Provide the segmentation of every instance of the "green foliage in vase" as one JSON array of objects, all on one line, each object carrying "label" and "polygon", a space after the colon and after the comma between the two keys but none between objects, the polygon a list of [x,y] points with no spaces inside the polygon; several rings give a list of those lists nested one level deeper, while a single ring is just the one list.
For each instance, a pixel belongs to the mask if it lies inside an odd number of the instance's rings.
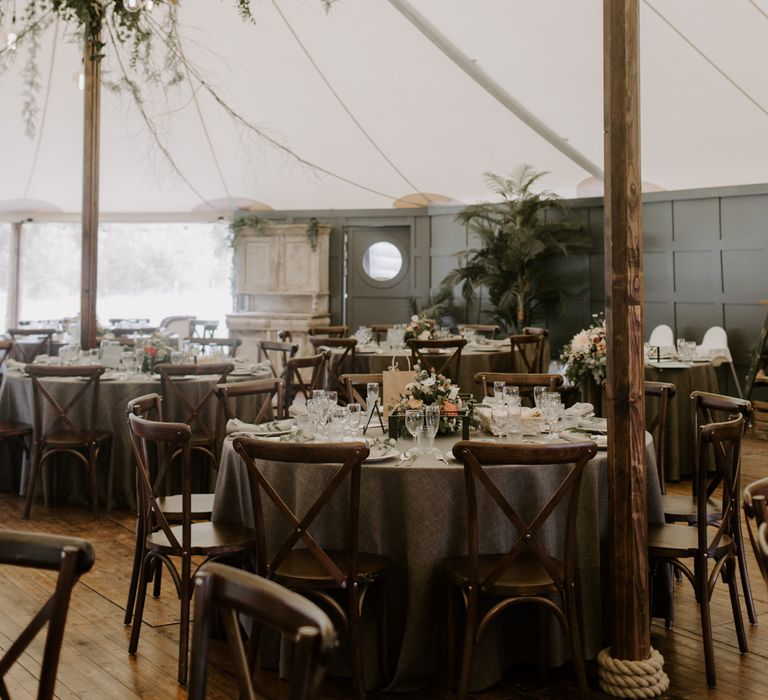
[{"label": "green foliage in vase", "polygon": [[479,239],[479,247],[464,251],[465,262],[446,276],[441,284],[448,289],[461,284],[461,293],[468,304],[475,301],[480,290],[486,290],[494,310],[490,315],[495,322],[508,330],[520,331],[542,317],[546,306],[555,304],[561,297],[564,290],[558,288],[547,275],[547,263],[553,258],[590,250],[592,240],[579,223],[569,219],[565,205],[559,197],[549,191],[535,192],[531,188],[544,174],[524,164],[517,167],[507,178],[489,172],[484,174],[488,187],[501,197],[501,201],[467,206],[457,216]]}]

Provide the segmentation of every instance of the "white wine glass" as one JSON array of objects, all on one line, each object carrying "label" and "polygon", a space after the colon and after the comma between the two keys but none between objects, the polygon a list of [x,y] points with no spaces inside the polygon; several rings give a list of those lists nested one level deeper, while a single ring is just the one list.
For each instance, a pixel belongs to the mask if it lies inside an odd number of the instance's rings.
[{"label": "white wine glass", "polygon": [[434,443],[435,437],[439,429],[440,419],[440,406],[433,404],[424,407],[424,418],[428,439],[429,437],[429,452],[434,452],[435,448]]},{"label": "white wine glass", "polygon": [[422,410],[418,409],[407,409],[405,412],[405,422],[406,428],[413,438],[413,444],[412,453],[417,454],[417,444],[416,439],[424,421],[424,414]]}]

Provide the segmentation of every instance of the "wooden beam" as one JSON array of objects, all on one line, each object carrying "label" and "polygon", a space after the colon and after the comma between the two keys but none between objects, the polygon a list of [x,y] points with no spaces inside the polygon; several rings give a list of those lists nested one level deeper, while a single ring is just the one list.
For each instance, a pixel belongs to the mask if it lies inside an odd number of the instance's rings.
[{"label": "wooden beam", "polygon": [[84,53],[84,136],[83,171],[82,238],[81,287],[81,345],[83,349],[96,347],[96,309],[97,287],[99,184],[100,135],[100,98],[101,84],[100,75],[101,63],[99,53],[100,37],[90,40],[86,39]]},{"label": "wooden beam", "polygon": [[22,220],[12,223],[9,251],[8,280],[7,278],[7,298],[5,318],[5,328],[14,328],[18,326],[20,309],[20,289],[21,283],[20,270],[21,236],[22,236],[23,224]]},{"label": "wooden beam", "polygon": [[638,50],[639,0],[604,0],[604,50],[605,264],[606,316],[608,340],[606,402],[608,430],[609,517],[611,526],[612,597],[613,601],[612,658],[644,660],[650,657],[645,444],[644,416],[643,295],[642,249]]}]

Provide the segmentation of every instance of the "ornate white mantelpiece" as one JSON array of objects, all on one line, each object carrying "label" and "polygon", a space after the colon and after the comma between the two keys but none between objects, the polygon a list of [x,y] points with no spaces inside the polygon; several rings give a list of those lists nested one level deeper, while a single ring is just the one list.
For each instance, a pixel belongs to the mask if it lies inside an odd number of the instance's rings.
[{"label": "ornate white mantelpiece", "polygon": [[307,329],[314,325],[326,325],[330,322],[329,305],[329,242],[330,226],[319,226],[314,248],[308,236],[308,226],[304,224],[272,224],[258,231],[243,229],[235,238],[234,273],[235,313],[227,315],[227,324],[231,335],[244,341],[240,354],[256,358],[258,341],[263,339],[276,340],[278,330],[290,330],[294,342],[300,346],[299,354],[307,354]]}]

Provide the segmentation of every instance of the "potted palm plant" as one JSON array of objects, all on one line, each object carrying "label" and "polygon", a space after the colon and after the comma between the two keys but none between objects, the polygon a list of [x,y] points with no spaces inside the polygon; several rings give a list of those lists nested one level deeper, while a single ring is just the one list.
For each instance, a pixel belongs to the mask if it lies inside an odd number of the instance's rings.
[{"label": "potted palm plant", "polygon": [[479,292],[486,289],[493,308],[491,315],[495,322],[510,331],[520,331],[542,317],[546,305],[556,302],[563,294],[547,273],[547,262],[553,258],[587,250],[591,247],[591,239],[579,223],[568,218],[566,207],[559,197],[549,191],[535,192],[531,188],[544,174],[524,164],[515,169],[508,178],[488,172],[483,175],[489,187],[501,197],[501,201],[466,206],[456,217],[479,237],[479,247],[465,251],[466,258],[463,264],[445,277],[442,285],[452,288],[460,283],[462,295],[468,304],[476,301]]}]

